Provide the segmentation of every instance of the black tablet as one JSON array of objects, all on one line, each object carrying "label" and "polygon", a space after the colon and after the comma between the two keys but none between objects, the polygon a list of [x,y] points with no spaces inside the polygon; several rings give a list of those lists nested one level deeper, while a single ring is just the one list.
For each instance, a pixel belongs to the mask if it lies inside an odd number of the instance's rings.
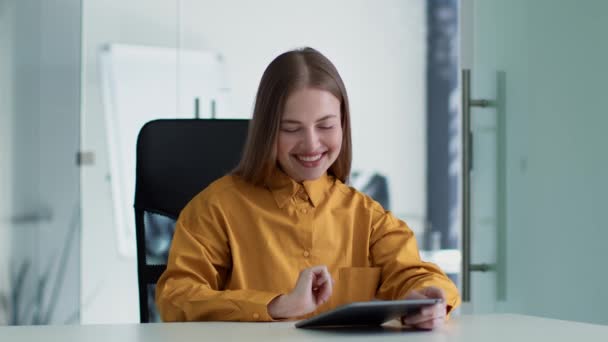
[{"label": "black tablet", "polygon": [[414,300],[401,300],[356,302],[348,304],[320,314],[310,318],[296,322],[295,327],[300,328],[344,327],[347,326],[376,326],[397,318],[417,312],[423,307],[435,304],[441,302],[441,299],[418,299]]}]

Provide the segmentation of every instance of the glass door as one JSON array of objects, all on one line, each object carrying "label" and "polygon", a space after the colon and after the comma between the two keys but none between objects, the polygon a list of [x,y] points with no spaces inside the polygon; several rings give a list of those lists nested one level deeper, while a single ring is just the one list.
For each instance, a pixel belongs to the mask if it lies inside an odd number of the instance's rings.
[{"label": "glass door", "polygon": [[471,247],[468,267],[470,283],[463,285],[463,293],[469,287],[469,312],[510,312],[606,324],[608,319],[602,312],[608,302],[608,295],[603,287],[608,278],[603,261],[608,255],[602,245],[608,238],[604,215],[608,207],[605,196],[608,191],[608,155],[605,151],[608,120],[605,107],[605,81],[608,77],[608,43],[604,36],[608,26],[604,16],[608,11],[608,2],[588,0],[575,2],[566,0],[461,1],[462,18],[461,67],[470,70],[470,97],[463,99],[463,115],[469,110],[471,139],[470,156],[473,165],[469,182],[464,181],[463,194],[470,193],[469,211],[463,211],[464,222],[469,217],[470,235],[463,234],[463,244]]}]

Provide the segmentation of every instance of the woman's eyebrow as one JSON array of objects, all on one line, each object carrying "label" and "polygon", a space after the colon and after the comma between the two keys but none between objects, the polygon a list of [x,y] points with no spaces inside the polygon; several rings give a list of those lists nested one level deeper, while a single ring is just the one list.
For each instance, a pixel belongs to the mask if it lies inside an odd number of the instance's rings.
[{"label": "woman's eyebrow", "polygon": [[327,115],[317,120],[316,122],[324,121],[329,119],[337,117],[338,116],[334,114],[330,114],[328,115]]},{"label": "woman's eyebrow", "polygon": [[[281,123],[284,124],[300,124],[301,122],[297,120],[289,119],[288,119],[281,120]],[[318,122],[324,121],[326,120],[337,117],[335,114],[330,114],[325,116],[315,121]]]}]

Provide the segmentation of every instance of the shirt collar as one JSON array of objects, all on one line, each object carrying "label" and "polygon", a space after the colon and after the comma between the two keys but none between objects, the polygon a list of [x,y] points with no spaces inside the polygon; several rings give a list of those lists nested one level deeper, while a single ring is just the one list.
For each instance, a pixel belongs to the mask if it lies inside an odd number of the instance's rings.
[{"label": "shirt collar", "polygon": [[334,177],[325,173],[317,179],[304,181],[302,184],[299,184],[277,167],[274,170],[270,178],[266,183],[267,186],[272,193],[279,208],[283,208],[291,198],[295,196],[300,189],[303,189],[307,194],[311,201],[313,206],[316,207],[321,201],[329,190],[330,186],[334,183]]}]

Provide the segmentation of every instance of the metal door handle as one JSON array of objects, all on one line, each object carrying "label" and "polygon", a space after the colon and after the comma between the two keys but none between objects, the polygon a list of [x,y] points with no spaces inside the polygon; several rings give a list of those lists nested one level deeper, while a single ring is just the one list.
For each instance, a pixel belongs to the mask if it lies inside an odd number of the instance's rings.
[{"label": "metal door handle", "polygon": [[470,207],[471,203],[470,184],[470,174],[473,168],[472,157],[472,141],[473,137],[470,127],[471,107],[491,107],[495,106],[495,101],[483,99],[471,99],[470,78],[470,70],[462,69],[462,86],[461,90],[462,98],[462,124],[461,128],[462,144],[462,234],[462,298],[464,302],[469,302],[471,286],[470,277],[470,273],[474,271],[485,272],[496,269],[494,264],[471,264],[471,246]]}]

